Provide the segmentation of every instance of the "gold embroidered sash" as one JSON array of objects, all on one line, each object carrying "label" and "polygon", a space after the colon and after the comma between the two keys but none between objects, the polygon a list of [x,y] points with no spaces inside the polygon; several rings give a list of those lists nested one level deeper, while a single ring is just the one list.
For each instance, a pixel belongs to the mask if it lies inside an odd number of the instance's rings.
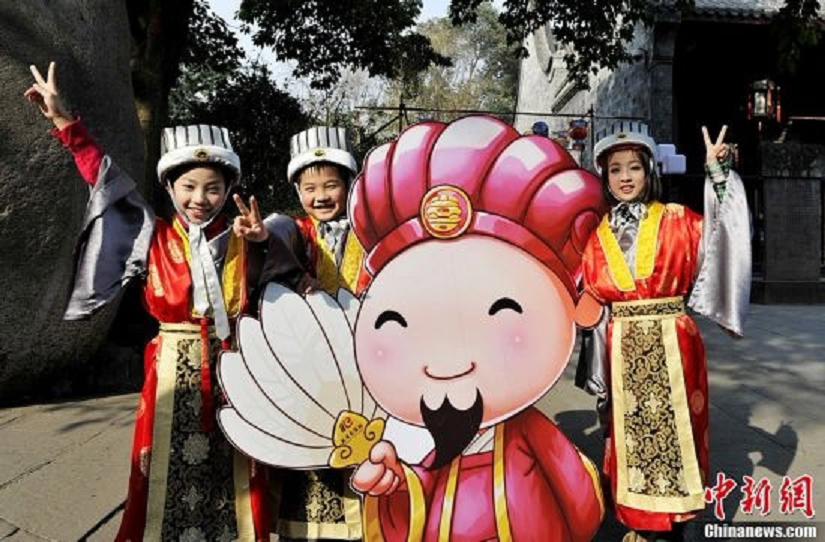
[{"label": "gold embroidered sash", "polygon": [[685,312],[682,297],[616,303],[612,306],[613,328],[611,358],[614,433],[617,465],[617,502],[625,506],[658,512],[682,513],[703,508],[704,494],[693,437],[676,325],[677,318]]},{"label": "gold embroidered sash", "polygon": [[[205,539],[213,539],[221,529],[226,528],[236,540],[251,541],[255,539],[249,486],[250,468],[248,459],[234,450],[218,432],[203,433],[192,427],[198,427],[198,409],[181,408],[182,404],[189,405],[200,397],[199,382],[202,348],[202,330],[200,324],[182,323],[160,323],[160,347],[156,358],[157,385],[152,448],[150,458],[145,540],[171,539],[172,530],[187,527],[179,518],[186,513]],[[167,492],[170,487],[178,487],[182,480],[187,480],[189,487],[180,495]],[[209,326],[207,330],[214,351],[218,347],[214,326]],[[209,473],[208,477],[197,478],[193,473],[197,470]],[[209,519],[198,522],[196,512]],[[186,464],[190,471],[181,472],[180,464]],[[227,494],[231,496],[235,497],[230,503],[224,502]]]}]

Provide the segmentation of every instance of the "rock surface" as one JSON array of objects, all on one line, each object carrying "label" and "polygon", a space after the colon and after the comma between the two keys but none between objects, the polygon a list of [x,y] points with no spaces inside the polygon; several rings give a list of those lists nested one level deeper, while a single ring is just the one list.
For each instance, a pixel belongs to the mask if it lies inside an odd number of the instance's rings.
[{"label": "rock surface", "polygon": [[87,322],[63,322],[62,317],[72,273],[72,253],[89,192],[76,171],[71,156],[49,133],[52,124],[21,97],[33,80],[28,66],[35,63],[44,74],[50,60],[57,61],[60,90],[68,107],[81,116],[104,149],[142,185],[143,146],[135,109],[129,68],[130,36],[125,3],[102,0],[39,0],[0,3],[0,188],[0,382],[0,403],[10,402],[31,392],[49,386],[55,375],[81,370],[103,341],[117,307],[110,307]]}]

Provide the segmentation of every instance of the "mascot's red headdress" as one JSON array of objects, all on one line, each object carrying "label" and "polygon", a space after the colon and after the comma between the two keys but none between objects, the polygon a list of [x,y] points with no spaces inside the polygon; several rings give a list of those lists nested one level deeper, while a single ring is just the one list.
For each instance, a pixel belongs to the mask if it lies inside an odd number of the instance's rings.
[{"label": "mascot's red headdress", "polygon": [[354,184],[350,195],[349,214],[355,233],[367,253],[366,268],[373,277],[394,257],[415,244],[432,239],[453,239],[466,234],[486,235],[508,242],[525,250],[556,274],[576,301],[582,250],[606,209],[600,179],[579,167],[561,146],[543,136],[521,136],[510,126],[492,117],[471,115],[451,123],[427,122],[409,127],[394,141],[374,149],[367,158],[362,172]]}]

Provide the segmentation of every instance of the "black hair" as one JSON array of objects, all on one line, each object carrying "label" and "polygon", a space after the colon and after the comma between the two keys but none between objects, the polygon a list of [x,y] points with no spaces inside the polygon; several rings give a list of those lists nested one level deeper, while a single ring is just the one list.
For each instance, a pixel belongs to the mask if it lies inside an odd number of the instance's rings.
[{"label": "black hair", "polygon": [[616,152],[623,150],[633,150],[644,169],[646,177],[646,184],[645,189],[640,198],[643,203],[660,200],[663,192],[661,180],[653,158],[647,148],[633,145],[635,146],[618,147],[605,151],[599,158],[599,164],[601,167],[601,175],[603,192],[606,200],[611,207],[619,203],[619,201],[612,193],[609,188],[609,173],[607,165],[610,157]]},{"label": "black hair", "polygon": [[202,167],[210,168],[220,172],[223,176],[226,190],[229,190],[236,179],[237,175],[235,170],[224,164],[213,162],[186,162],[170,169],[165,175],[165,179],[168,184],[173,185],[185,173],[195,168]]},{"label": "black hair", "polygon": [[293,177],[293,182],[296,186],[300,186],[300,180],[303,174],[308,171],[318,172],[319,174],[322,168],[329,167],[336,169],[345,186],[349,186],[353,177],[351,170],[339,164],[328,161],[321,161],[317,162],[314,162],[298,170]]}]

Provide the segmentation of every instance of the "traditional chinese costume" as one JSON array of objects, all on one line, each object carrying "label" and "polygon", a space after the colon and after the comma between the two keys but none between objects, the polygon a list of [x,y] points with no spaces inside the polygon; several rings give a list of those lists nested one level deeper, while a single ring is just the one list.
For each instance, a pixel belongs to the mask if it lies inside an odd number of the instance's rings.
[{"label": "traditional chinese costume", "polygon": [[340,288],[344,288],[359,295],[369,283],[369,276],[364,269],[364,251],[355,235],[351,231],[349,220],[345,217],[323,223],[310,217],[299,217],[296,222],[305,242],[307,258],[314,275],[320,283],[323,290],[334,295]]},{"label": "traditional chinese costume", "polygon": [[[160,322],[160,333],[145,347],[145,380],[140,399],[131,458],[131,473],[125,512],[116,540],[268,540],[268,512],[265,500],[265,483],[251,461],[233,450],[215,425],[215,408],[222,402],[221,392],[214,383],[213,373],[218,353],[230,346],[230,323],[247,309],[250,289],[262,278],[300,276],[300,265],[290,256],[296,249],[286,247],[291,224],[284,216],[268,219],[271,240],[257,247],[234,235],[225,217],[220,215],[198,234],[203,244],[195,245],[192,228],[178,215],[170,221],[155,217],[135,189],[135,183],[100,149],[79,121],[54,134],[72,151],[81,174],[92,189],[78,248],[75,284],[65,318],[82,319],[114,299],[128,280],[145,277],[142,300],[149,313]],[[231,153],[226,132],[216,127],[195,126],[167,132],[166,151],[203,147],[194,152],[208,153],[214,147]],[[270,251],[265,277],[260,277],[261,258]],[[202,271],[204,275],[192,274],[193,260]],[[193,276],[202,276],[204,282],[193,285]],[[216,327],[216,312],[222,313]],[[294,242],[299,243],[294,226]]]},{"label": "traditional chinese costume", "polygon": [[749,294],[751,269],[747,203],[743,187],[737,173],[730,171],[721,202],[709,179],[705,189],[705,218],[681,205],[659,203],[619,203],[606,215],[586,246],[583,258],[584,289],[607,308],[606,351],[603,379],[612,406],[604,469],[610,479],[618,520],[635,531],[670,531],[675,523],[688,520],[704,508],[704,488],[709,472],[708,398],[707,361],[703,343],[694,319],[684,311],[686,305],[717,322],[732,333],[740,336]]},{"label": "traditional chinese costume", "polygon": [[406,489],[397,491],[389,497],[366,497],[364,519],[367,540],[403,541],[408,540],[470,542],[485,540],[548,541],[591,541],[599,525],[603,511],[599,477],[595,468],[543,414],[531,407],[513,418],[488,429],[477,438],[460,457],[440,469],[429,469],[434,455],[429,455],[420,466],[405,467]]},{"label": "traditional chinese costume", "polygon": [[[275,477],[276,500],[280,494],[280,504],[277,511],[278,521],[277,531],[284,540],[356,540],[362,538],[359,500],[349,487],[348,473],[329,469],[307,471],[279,471]],[[359,295],[369,283],[369,276],[364,269],[364,252],[357,238],[352,232],[348,218],[344,216],[323,222],[309,216],[294,219],[303,238],[306,258],[310,272],[318,281],[322,290],[334,296],[342,288]],[[335,164],[346,169],[354,176],[356,167],[345,132],[341,128],[313,127],[293,136],[291,143],[292,158],[288,167],[288,179],[293,182],[302,169],[314,164]]]}]

